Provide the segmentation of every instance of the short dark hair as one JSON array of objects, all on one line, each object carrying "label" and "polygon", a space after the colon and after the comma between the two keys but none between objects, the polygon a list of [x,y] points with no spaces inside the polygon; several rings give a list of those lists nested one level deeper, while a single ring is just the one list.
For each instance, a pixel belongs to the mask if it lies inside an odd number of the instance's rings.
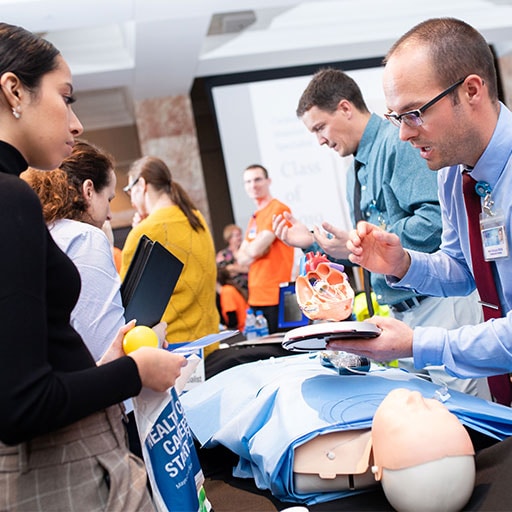
[{"label": "short dark hair", "polygon": [[301,118],[311,107],[316,107],[327,112],[331,113],[335,111],[340,101],[344,99],[351,102],[360,112],[369,112],[360,89],[356,82],[344,72],[338,69],[332,68],[325,68],[315,73],[308,85],[300,97],[296,111],[297,118]]},{"label": "short dark hair", "polygon": [[251,164],[244,169],[244,172],[251,169],[260,169],[263,171],[265,178],[269,179],[269,174],[266,168],[263,166],[259,164]]},{"label": "short dark hair", "polygon": [[432,18],[416,25],[402,36],[392,45],[385,58],[385,63],[408,43],[412,43],[427,48],[432,62],[432,66],[436,73],[441,87],[447,87],[459,80],[471,74],[477,74],[484,80],[488,88],[489,96],[492,100],[497,101],[498,97],[497,77],[493,54],[484,37],[474,28],[461,20],[453,18]]},{"label": "short dark hair", "polygon": [[57,68],[58,64],[56,58],[60,53],[53,44],[37,35],[30,32],[23,28],[5,23],[0,23],[0,75],[10,71],[15,74],[26,88],[33,93],[36,92],[43,76]]}]

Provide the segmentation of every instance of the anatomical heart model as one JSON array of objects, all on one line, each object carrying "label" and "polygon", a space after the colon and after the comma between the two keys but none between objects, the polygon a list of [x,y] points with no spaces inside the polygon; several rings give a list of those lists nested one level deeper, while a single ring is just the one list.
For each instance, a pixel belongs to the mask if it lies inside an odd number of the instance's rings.
[{"label": "anatomical heart model", "polygon": [[296,292],[298,304],[305,316],[313,320],[343,321],[351,315],[354,297],[354,293],[342,266],[328,261],[326,257],[318,253],[314,254],[311,252],[306,255],[306,275],[296,277]]}]

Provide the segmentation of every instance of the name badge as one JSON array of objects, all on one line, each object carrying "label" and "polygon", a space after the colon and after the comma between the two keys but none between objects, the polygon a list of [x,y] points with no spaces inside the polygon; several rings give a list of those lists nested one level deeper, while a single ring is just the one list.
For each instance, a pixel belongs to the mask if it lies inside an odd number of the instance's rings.
[{"label": "name badge", "polygon": [[483,181],[478,181],[475,186],[475,191],[482,199],[482,211],[480,215],[480,227],[484,257],[485,261],[493,261],[497,259],[508,257],[509,253],[506,231],[505,217],[500,209],[495,208],[495,204],[492,198],[492,190],[489,184]]},{"label": "name badge", "polygon": [[505,226],[505,219],[503,215],[495,211],[493,215],[489,216],[483,213],[480,216],[480,226],[483,248],[484,259],[487,261],[491,261],[502,258],[508,257],[509,253],[507,237]]}]

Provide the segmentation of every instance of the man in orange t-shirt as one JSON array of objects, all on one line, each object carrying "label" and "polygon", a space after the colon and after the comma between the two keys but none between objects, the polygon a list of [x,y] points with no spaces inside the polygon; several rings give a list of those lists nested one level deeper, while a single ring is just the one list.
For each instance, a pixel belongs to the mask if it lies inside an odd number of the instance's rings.
[{"label": "man in orange t-shirt", "polygon": [[269,333],[277,332],[278,318],[279,284],[285,282],[289,282],[291,278],[294,259],[294,249],[277,238],[272,229],[272,223],[273,217],[284,212],[290,212],[289,207],[271,196],[270,191],[271,180],[266,169],[260,165],[250,165],[245,169],[243,177],[245,189],[248,195],[255,203],[257,208],[248,225],[244,240],[236,256],[239,264],[249,264],[248,288],[249,292],[248,302],[251,307],[262,311],[267,320],[269,327]]}]

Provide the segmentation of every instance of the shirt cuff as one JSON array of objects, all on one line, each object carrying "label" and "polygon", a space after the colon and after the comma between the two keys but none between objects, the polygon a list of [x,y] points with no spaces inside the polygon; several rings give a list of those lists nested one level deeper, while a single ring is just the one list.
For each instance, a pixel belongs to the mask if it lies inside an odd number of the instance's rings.
[{"label": "shirt cuff", "polygon": [[417,368],[423,368],[427,366],[436,366],[443,365],[443,349],[445,341],[446,329],[438,327],[420,327],[418,326],[414,328],[413,339],[413,350],[414,366]]},{"label": "shirt cuff", "polygon": [[425,271],[422,265],[415,264],[415,260],[414,256],[410,252],[411,258],[411,263],[409,268],[406,274],[400,279],[394,276],[386,275],[386,283],[391,287],[397,289],[401,289],[411,291],[416,294],[420,294],[417,290],[414,285],[420,282]]}]

